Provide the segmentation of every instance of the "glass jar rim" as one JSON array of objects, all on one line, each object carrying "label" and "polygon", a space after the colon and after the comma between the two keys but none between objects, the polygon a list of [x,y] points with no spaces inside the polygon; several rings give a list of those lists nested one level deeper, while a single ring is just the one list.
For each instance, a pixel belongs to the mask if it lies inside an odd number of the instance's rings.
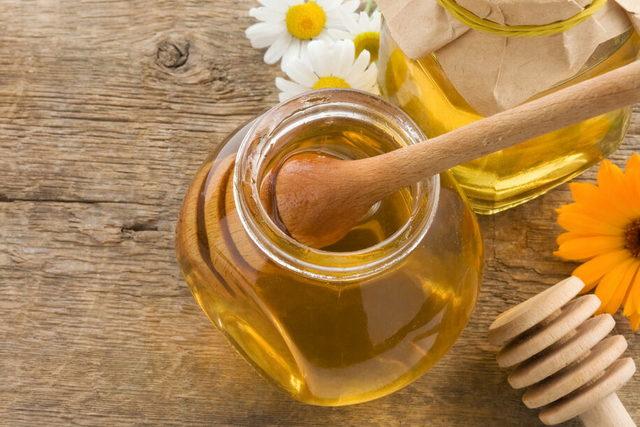
[{"label": "glass jar rim", "polygon": [[269,159],[287,144],[286,136],[301,126],[306,126],[315,122],[342,119],[356,120],[392,135],[392,140],[400,147],[427,140],[420,128],[401,110],[378,97],[361,91],[350,89],[325,89],[306,93],[279,104],[268,110],[254,121],[245,135],[237,152],[233,180],[233,197],[242,225],[252,241],[268,258],[283,268],[312,279],[333,282],[345,282],[364,279],[385,271],[405,258],[426,236],[437,210],[440,190],[440,176],[435,175],[412,186],[414,202],[408,220],[392,235],[375,245],[359,250],[348,252],[335,252],[312,248],[293,239],[275,223],[261,202],[260,193],[261,179]]}]

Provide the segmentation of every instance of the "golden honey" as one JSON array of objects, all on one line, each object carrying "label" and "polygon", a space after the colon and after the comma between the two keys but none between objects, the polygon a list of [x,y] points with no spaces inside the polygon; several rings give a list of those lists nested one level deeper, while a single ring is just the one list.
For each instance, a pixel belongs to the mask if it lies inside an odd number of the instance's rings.
[{"label": "golden honey", "polygon": [[[615,151],[623,139],[630,120],[630,109],[626,108],[602,115],[548,134],[456,167],[452,169],[453,174],[469,198],[476,212],[490,214],[521,204],[576,176],[595,163]],[[430,54],[418,60],[412,60],[404,55],[386,31],[382,35],[379,66],[381,90],[384,96],[407,112],[429,137],[434,137],[483,118],[467,103],[450,82],[440,66],[436,54]],[[541,96],[547,93],[606,72],[631,62],[637,58],[640,50],[640,36],[632,30],[601,45],[578,75],[537,96]]]},{"label": "golden honey", "polygon": [[450,174],[433,177],[382,200],[342,241],[320,251],[293,241],[273,223],[258,194],[262,179],[288,156],[302,151],[320,152],[342,158],[360,158],[374,155],[422,140],[423,134],[399,111],[380,100],[358,92],[329,90],[301,97],[273,109],[232,135],[207,159],[188,190],[177,229],[177,252],[182,271],[199,305],[215,325],[226,334],[238,351],[261,373],[297,400],[316,405],[345,405],[370,400],[395,391],[420,377],[450,348],[468,320],[476,301],[482,266],[482,243],[475,217]]},{"label": "golden honey", "polygon": [[[393,149],[392,144],[386,143],[384,136],[378,136],[376,140],[364,132],[358,131],[358,123],[346,124],[333,123],[330,129],[310,129],[309,135],[292,142],[285,152],[276,155],[267,168],[265,173],[270,173],[272,169],[276,169],[281,162],[294,153],[313,151],[339,158],[361,158],[373,156]],[[413,202],[411,193],[408,188],[404,188],[381,201],[372,208],[367,216],[342,239],[330,246],[322,249],[332,252],[346,252],[360,250],[373,246],[390,237],[409,219]]]}]

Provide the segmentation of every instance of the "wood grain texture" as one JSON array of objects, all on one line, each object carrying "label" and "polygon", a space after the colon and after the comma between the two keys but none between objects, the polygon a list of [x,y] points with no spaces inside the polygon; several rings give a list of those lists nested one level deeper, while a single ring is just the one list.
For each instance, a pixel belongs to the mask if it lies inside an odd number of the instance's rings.
[{"label": "wood grain texture", "polygon": [[[486,244],[486,272],[475,316],[451,352],[425,377],[400,392],[374,402],[343,408],[308,407],[292,401],[253,371],[206,320],[183,283],[174,259],[173,228],[183,194],[204,155],[235,127],[277,100],[273,79],[277,69],[261,64],[262,53],[251,49],[242,32],[251,22],[245,13],[254,1],[74,0],[2,0],[0,8],[0,218],[0,425],[232,424],[361,425],[524,426],[539,425],[534,412],[526,409],[495,362],[495,348],[487,343],[487,328],[498,313],[565,277],[574,267],[552,257],[557,229],[554,209],[570,198],[566,186],[521,207],[481,220]],[[633,417],[640,421],[640,378],[636,377],[618,394]],[[636,111],[629,138],[613,158],[621,165],[632,151],[640,149],[640,109]],[[629,339],[629,355],[640,358],[640,342],[622,318],[615,329]],[[594,178],[591,170],[582,179]]]}]

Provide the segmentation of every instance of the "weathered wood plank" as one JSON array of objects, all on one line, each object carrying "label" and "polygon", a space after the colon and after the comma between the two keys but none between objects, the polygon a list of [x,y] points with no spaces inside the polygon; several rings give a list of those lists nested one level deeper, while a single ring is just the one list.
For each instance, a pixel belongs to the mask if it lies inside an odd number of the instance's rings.
[{"label": "weathered wood plank", "polygon": [[[274,423],[317,424],[327,422],[354,424],[373,423],[427,422],[444,425],[473,422],[511,424],[534,420],[508,388],[485,343],[484,322],[476,322],[452,353],[430,374],[416,384],[388,398],[358,406],[332,409],[306,406],[294,402],[258,376],[205,320],[182,282],[173,257],[173,218],[160,207],[115,203],[4,202],[0,204],[0,238],[4,243],[0,252],[0,275],[3,279],[0,302],[3,320],[0,324],[0,366],[6,377],[0,390],[0,415],[13,424],[42,422],[113,423],[148,422],[161,423],[226,423],[235,424]],[[507,403],[493,399],[497,395],[510,397]]]},{"label": "weathered wood plank", "polygon": [[[242,33],[249,20],[245,15],[249,2],[239,5],[234,1],[216,2],[215,7],[205,2],[100,2],[10,1],[0,3],[0,16],[8,17],[0,44],[0,93],[0,130],[4,141],[0,148],[0,157],[4,159],[2,196],[9,199],[47,199],[117,201],[176,204],[182,195],[174,190],[178,181],[182,189],[190,178],[193,168],[211,148],[235,127],[276,100],[273,84],[275,69],[261,64],[260,53],[250,48]],[[188,55],[179,68],[171,55],[176,46],[185,49],[188,44]]]},{"label": "weathered wood plank", "polygon": [[[0,162],[0,374],[0,425],[60,424],[340,424],[515,425],[537,425],[536,416],[519,402],[519,393],[509,389],[486,340],[486,329],[495,315],[566,275],[573,267],[552,257],[556,233],[554,208],[570,199],[566,186],[524,206],[481,220],[487,253],[485,281],[473,319],[450,354],[421,380],[394,395],[366,404],[342,408],[317,408],[293,402],[254,372],[202,315],[181,279],[173,254],[173,228],[184,189],[207,152],[234,128],[277,100],[273,80],[278,69],[261,64],[261,53],[251,49],[241,33],[250,22],[245,13],[253,1],[99,1],[5,0],[0,3]],[[640,109],[636,109],[630,135],[614,159],[620,163],[640,147]],[[640,419],[639,379],[635,379],[619,393],[634,417]],[[617,327],[630,341],[629,353],[639,360],[640,343],[622,320]]]}]

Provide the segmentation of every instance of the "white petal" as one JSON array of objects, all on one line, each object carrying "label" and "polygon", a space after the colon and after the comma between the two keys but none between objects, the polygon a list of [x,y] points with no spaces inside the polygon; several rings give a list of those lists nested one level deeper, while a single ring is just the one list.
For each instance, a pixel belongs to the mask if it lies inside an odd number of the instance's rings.
[{"label": "white petal", "polygon": [[335,26],[339,25],[347,29],[349,33],[354,34],[354,35],[360,33],[360,26],[358,20],[358,15],[349,13],[345,14],[340,14],[335,17],[336,20],[337,18],[340,22]]},{"label": "white petal", "polygon": [[365,90],[375,95],[380,95],[380,90],[378,85],[377,84]]},{"label": "white petal", "polygon": [[359,7],[359,0],[355,0],[353,1],[349,1],[338,8],[333,10],[327,11],[327,26],[347,30],[345,20],[351,19],[355,19],[355,16],[350,17],[349,19],[348,15],[355,15],[355,10]]},{"label": "white petal", "polygon": [[356,16],[356,29],[358,33],[368,31],[371,24],[371,19],[369,15],[365,12],[360,12],[355,14]]},{"label": "white petal", "polygon": [[258,8],[253,8],[249,10],[249,15],[261,21],[268,22],[284,22],[285,18],[285,12],[280,12],[276,10],[264,7],[260,7]]},{"label": "white petal", "polygon": [[329,45],[333,44],[336,40],[337,39],[332,38],[328,31],[323,31],[322,33],[317,36],[316,40],[322,41],[326,43]]},{"label": "white petal", "polygon": [[346,31],[347,29],[345,25],[345,17],[348,13],[341,10],[342,9],[337,9],[326,14],[326,22],[325,26],[328,28],[334,28],[344,30]]},{"label": "white petal", "polygon": [[346,81],[351,78],[355,78],[354,79],[363,74],[370,62],[370,54],[367,50],[363,50],[358,57],[349,71],[345,77]]},{"label": "white petal", "polygon": [[336,76],[346,76],[353,64],[355,56],[355,48],[354,44],[350,41],[342,41],[344,42],[337,43],[336,56],[333,67],[332,74]]},{"label": "white petal", "polygon": [[355,12],[360,6],[360,0],[349,0],[342,4],[341,8],[347,12]]},{"label": "white petal", "polygon": [[322,7],[325,12],[325,13],[331,11],[340,7],[341,0],[316,0],[317,4]]},{"label": "white petal", "polygon": [[370,31],[380,32],[381,28],[381,16],[382,16],[380,12],[376,10],[376,11],[373,12],[371,19],[371,24]]},{"label": "white petal", "polygon": [[331,49],[329,44],[323,41],[316,40],[309,43],[307,48],[308,58],[312,66],[313,70],[318,76],[322,77],[330,75],[331,70],[330,66],[331,56],[333,53],[333,49]]},{"label": "white petal", "polygon": [[348,25],[347,27],[347,22],[353,18],[348,17],[354,14],[346,13],[342,13],[339,11],[333,11],[335,12],[328,13],[326,19],[327,19],[325,24],[326,28],[331,28],[343,30],[348,32],[349,30]]},{"label": "white petal", "polygon": [[295,95],[310,90],[310,88],[303,86],[299,84],[283,78],[277,77],[275,82],[278,89],[283,92],[287,92]]},{"label": "white petal", "polygon": [[368,87],[372,87],[376,85],[377,80],[378,76],[378,72],[377,68],[375,64],[371,64],[371,65],[364,74],[362,79],[363,85],[367,86]]},{"label": "white petal", "polygon": [[284,54],[292,41],[292,37],[286,32],[281,34],[269,48],[265,53],[264,58],[265,63],[269,64],[273,64],[277,62]]},{"label": "white petal", "polygon": [[278,96],[279,100],[281,103],[286,101],[292,98],[294,96],[292,95],[284,92],[280,92]]},{"label": "white petal", "polygon": [[299,60],[294,60],[289,63],[283,63],[283,71],[295,82],[304,86],[308,87],[312,87],[317,80],[318,76],[314,74],[310,64],[306,61],[302,59],[297,59]]},{"label": "white petal", "polygon": [[329,28],[325,31],[326,35],[327,36],[323,36],[322,33],[319,38],[324,40],[328,39],[334,41],[348,39],[352,39],[353,35],[346,31],[338,29],[333,28]]},{"label": "white petal", "polygon": [[284,67],[286,63],[290,63],[292,61],[300,58],[301,52],[301,41],[295,38],[292,38],[292,41],[287,50],[283,56],[282,61],[282,67]]},{"label": "white petal", "polygon": [[280,0],[258,0],[263,6],[279,11],[286,12],[287,8],[288,8],[286,3],[285,3]]},{"label": "white petal", "polygon": [[300,41],[301,47],[300,59],[306,63],[311,69],[311,62],[309,61],[308,46],[310,42],[310,41],[306,40],[302,40]]},{"label": "white petal", "polygon": [[284,30],[273,24],[264,22],[259,22],[246,29],[245,34],[251,43],[252,47],[257,48],[264,48],[274,43],[277,38]]},{"label": "white petal", "polygon": [[371,64],[371,65],[364,73],[357,76],[353,76],[349,79],[346,81],[353,87],[364,90],[369,90],[375,85],[377,77],[377,69],[375,64]]}]

